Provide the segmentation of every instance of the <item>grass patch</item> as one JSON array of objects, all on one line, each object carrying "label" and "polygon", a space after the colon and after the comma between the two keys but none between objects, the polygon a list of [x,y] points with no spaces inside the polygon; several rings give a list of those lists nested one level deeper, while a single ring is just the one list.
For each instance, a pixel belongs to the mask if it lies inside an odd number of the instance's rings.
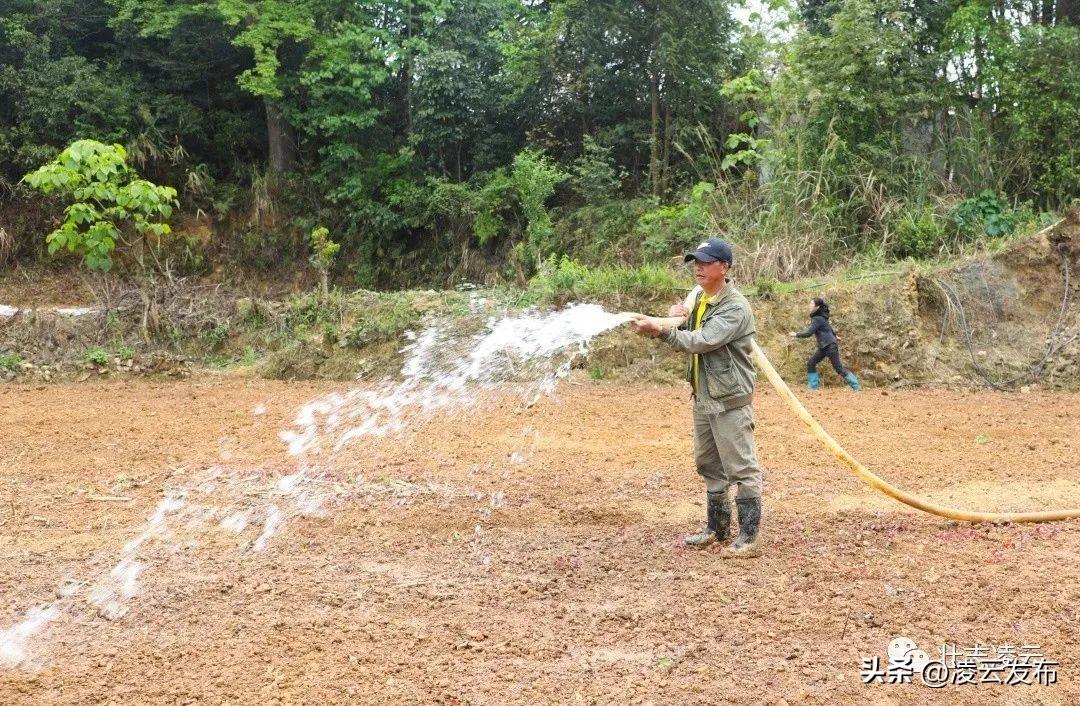
[{"label": "grass patch", "polygon": [[100,366],[104,366],[108,364],[110,360],[110,355],[108,351],[100,347],[91,347],[85,349],[81,352],[80,357],[84,363],[88,363]]},{"label": "grass patch", "polygon": [[658,295],[670,295],[690,290],[691,281],[665,266],[654,264],[646,264],[636,267],[605,266],[594,269],[565,257],[557,262],[552,259],[545,263],[529,283],[529,291],[538,301],[546,302],[576,298],[617,299],[625,296],[636,297]]},{"label": "grass patch", "polygon": [[120,360],[134,359],[135,355],[134,349],[121,342],[112,345],[108,348],[98,347],[89,347],[82,350],[79,356],[83,363],[93,364],[97,366],[108,366],[114,357]]},{"label": "grass patch", "polygon": [[316,293],[301,294],[289,300],[269,331],[263,332],[262,347],[272,350],[285,350],[297,343],[329,349],[335,347],[361,348],[398,339],[407,331],[418,328],[426,315],[455,317],[467,315],[469,311],[468,293],[424,291],[377,292],[362,290],[350,293],[332,289],[326,297]]},{"label": "grass patch", "polygon": [[[360,301],[354,303],[360,305],[350,310],[357,318],[345,329],[344,337],[348,344],[355,347],[361,347],[398,338],[406,331],[417,326],[427,308],[412,293],[404,292],[362,296]],[[427,302],[434,308],[438,308],[438,301]]]},{"label": "grass patch", "polygon": [[0,370],[14,370],[18,368],[23,361],[23,358],[17,353],[9,350],[8,352],[0,353]]},{"label": "grass patch", "polygon": [[381,293],[365,291],[350,292],[332,291],[325,298],[314,292],[297,296],[289,300],[282,322],[283,328],[301,338],[307,338],[313,333],[325,339],[343,336],[350,346],[362,346],[395,338],[407,330],[416,327],[425,313],[452,313],[467,305],[464,296],[453,292],[422,292],[410,291]]}]

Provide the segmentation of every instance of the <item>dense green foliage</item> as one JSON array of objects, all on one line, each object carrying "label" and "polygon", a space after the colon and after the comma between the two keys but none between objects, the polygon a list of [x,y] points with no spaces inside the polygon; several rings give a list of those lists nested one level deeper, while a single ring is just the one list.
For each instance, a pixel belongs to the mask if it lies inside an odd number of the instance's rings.
[{"label": "dense green foliage", "polygon": [[79,140],[68,147],[56,158],[25,177],[27,185],[46,194],[57,192],[69,197],[73,202],[65,209],[65,221],[46,237],[49,253],[55,253],[62,249],[79,254],[89,269],[110,270],[113,264],[113,253],[118,243],[130,248],[141,243],[149,236],[159,238],[171,232],[170,226],[164,222],[170,218],[176,205],[176,190],[170,187],[157,185],[142,179],[126,164],[127,153],[121,145],[110,146],[91,140]]},{"label": "dense green foliage", "polygon": [[[263,268],[304,263],[312,257],[309,232],[324,225],[341,245],[333,275],[360,285],[438,284],[468,279],[526,279],[565,255],[592,266],[659,262],[706,236],[722,234],[736,241],[748,277],[782,278],[822,270],[866,250],[892,257],[926,257],[1015,231],[1040,212],[1067,208],[1078,196],[1080,170],[1080,2],[1057,0],[770,0],[748,7],[718,0],[65,0],[0,0],[0,225],[16,236],[20,258],[34,257],[59,205],[30,193],[22,178],[80,139],[125,146],[128,162],[152,183],[173,185],[179,193],[183,228],[206,220],[215,235],[204,247],[231,268]],[[62,240],[92,266],[105,267],[113,231],[100,220],[50,236],[49,247]]]}]

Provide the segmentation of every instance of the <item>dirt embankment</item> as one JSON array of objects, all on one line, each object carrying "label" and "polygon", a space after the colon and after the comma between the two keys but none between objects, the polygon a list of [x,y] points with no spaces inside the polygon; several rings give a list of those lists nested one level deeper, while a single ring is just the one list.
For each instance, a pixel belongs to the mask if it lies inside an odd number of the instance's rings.
[{"label": "dirt embankment", "polygon": [[[1071,221],[1036,236],[1020,240],[993,256],[968,259],[951,267],[906,273],[896,280],[835,287],[819,292],[830,301],[846,364],[868,382],[877,386],[937,385],[961,387],[1080,389],[1080,346],[1073,342],[1080,330],[1080,264],[1080,214],[1074,213]],[[783,330],[803,326],[806,303],[788,298],[757,305],[762,344],[792,377],[800,376],[811,346],[783,338]],[[819,366],[835,384],[842,384],[826,362]]]},{"label": "dirt embankment", "polygon": [[[786,332],[806,328],[810,298],[821,295],[829,301],[845,365],[871,386],[900,387],[931,385],[961,388],[998,386],[1002,389],[1080,389],[1080,285],[1080,211],[1074,211],[1067,221],[1038,235],[1018,240],[999,253],[932,270],[911,269],[893,277],[846,281],[753,300],[760,344],[787,380],[804,380],[806,360],[815,348],[812,340],[791,340]],[[618,379],[669,379],[682,373],[684,362],[680,356],[663,355],[652,342],[636,340],[632,334],[619,332],[597,343],[589,366]],[[844,385],[826,361],[817,367],[828,385]]]},{"label": "dirt embankment", "polygon": [[[1080,389],[1080,307],[1080,212],[1074,211],[1066,222],[1037,235],[1015,241],[1000,253],[933,270],[911,269],[889,277],[842,281],[782,294],[754,297],[759,341],[787,379],[802,380],[813,342],[789,339],[786,332],[805,327],[808,299],[819,294],[829,299],[845,363],[870,386],[902,387],[927,384],[962,388],[996,386],[1002,389]],[[323,303],[314,294],[285,302],[244,297],[218,286],[180,285],[147,303],[133,291],[114,292],[108,304],[85,307],[42,305],[10,278],[0,286],[0,293],[30,302],[0,311],[0,379],[47,380],[149,374],[186,375],[198,367],[232,368],[267,377],[348,379],[393,376],[398,371],[401,332],[421,326],[425,315],[456,319],[463,326],[482,326],[485,316],[515,303],[508,293],[488,293],[490,310],[477,312],[467,292],[342,293]],[[675,381],[683,374],[683,358],[621,330],[598,338],[589,357],[577,363],[593,377],[629,381]],[[670,303],[659,295],[636,301],[601,302],[614,309],[631,307],[657,313]],[[826,362],[819,367],[827,385],[843,384]]]}]

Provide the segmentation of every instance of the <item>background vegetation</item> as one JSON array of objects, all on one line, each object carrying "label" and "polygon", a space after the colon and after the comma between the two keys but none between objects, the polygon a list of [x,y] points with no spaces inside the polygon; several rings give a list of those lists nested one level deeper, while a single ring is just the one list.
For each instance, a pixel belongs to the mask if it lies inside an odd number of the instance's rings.
[{"label": "background vegetation", "polygon": [[[745,279],[777,280],[817,274],[843,263],[936,257],[1003,237],[1076,200],[1080,171],[1080,2],[1061,0],[774,0],[747,4],[707,0],[0,0],[0,258],[10,264],[40,260],[92,217],[70,206],[22,181],[79,139],[121,145],[128,175],[110,188],[175,188],[180,210],[164,214],[171,192],[144,207],[172,220],[172,233],[146,242],[171,274],[243,276],[316,265],[341,285],[389,288],[533,280],[541,290],[568,291],[613,283],[632,288],[667,279],[653,266],[709,235],[735,240]],[[144,232],[96,215],[119,204],[98,201],[90,231],[67,258],[103,266],[115,239]]]}]

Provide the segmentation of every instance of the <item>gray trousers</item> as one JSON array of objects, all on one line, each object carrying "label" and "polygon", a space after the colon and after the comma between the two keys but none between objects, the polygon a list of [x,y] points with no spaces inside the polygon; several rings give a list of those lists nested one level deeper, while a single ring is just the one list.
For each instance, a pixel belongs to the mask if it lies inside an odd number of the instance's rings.
[{"label": "gray trousers", "polygon": [[694,441],[696,469],[703,478],[709,492],[724,491],[732,485],[738,485],[737,497],[741,499],[760,497],[762,489],[762,474],[757,461],[754,433],[755,425],[752,405],[747,405],[736,409],[711,415],[694,410]]}]

